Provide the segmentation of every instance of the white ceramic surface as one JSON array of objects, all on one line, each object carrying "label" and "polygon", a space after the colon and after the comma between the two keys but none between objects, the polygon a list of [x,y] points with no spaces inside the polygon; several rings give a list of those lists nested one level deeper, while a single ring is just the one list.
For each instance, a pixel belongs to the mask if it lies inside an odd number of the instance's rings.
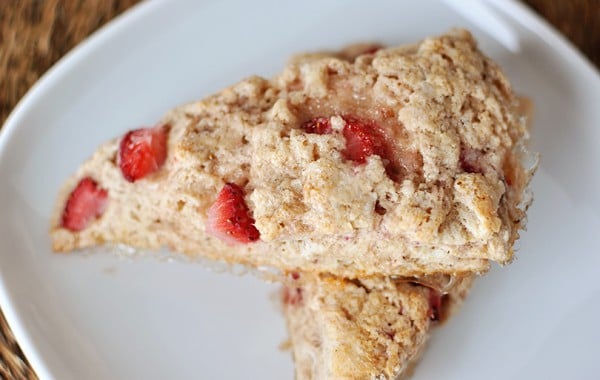
[{"label": "white ceramic surface", "polygon": [[535,100],[534,147],[542,153],[542,163],[534,182],[535,202],[530,211],[529,228],[519,243],[518,259],[508,268],[496,268],[479,282],[462,311],[442,329],[437,331],[414,379],[597,379],[600,375],[600,330],[598,326],[600,287],[600,81],[598,73],[568,43],[520,5],[511,1],[363,1],[359,0],[313,1],[194,1],[147,1],[113,22],[69,54],[36,84],[15,110],[0,134],[0,303],[21,345],[42,379],[292,379],[292,363],[287,353],[277,350],[285,335],[284,325],[268,295],[276,289],[249,275],[241,276],[214,273],[197,264],[143,258],[134,260],[108,254],[56,256],[49,250],[48,221],[56,191],[63,180],[102,142],[133,127],[153,124],[168,108],[202,97],[251,74],[271,75],[280,69],[289,55],[299,51],[337,48],[351,42],[376,40],[389,44],[409,42],[459,26],[471,27],[484,51],[504,67],[517,90]]}]

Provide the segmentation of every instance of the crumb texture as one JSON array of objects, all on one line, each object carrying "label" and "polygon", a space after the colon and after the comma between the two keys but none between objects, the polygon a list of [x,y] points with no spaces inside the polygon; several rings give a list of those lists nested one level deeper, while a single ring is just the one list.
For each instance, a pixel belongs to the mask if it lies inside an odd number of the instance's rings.
[{"label": "crumb texture", "polygon": [[[410,283],[378,278],[352,281],[326,276],[309,276],[302,274],[299,281],[287,285],[283,290],[283,308],[292,344],[297,380],[352,379],[394,379],[406,375],[411,366],[415,364],[424,348],[432,326],[430,298],[432,290],[426,287]],[[444,306],[449,314],[455,312],[464,299],[472,283],[472,276],[458,280],[447,294]]]},{"label": "crumb texture", "polygon": [[[103,145],[65,185],[58,199],[51,232],[54,250],[67,251],[107,243],[154,249],[164,246],[194,256],[202,256],[251,265],[312,272],[329,272],[354,278],[370,274],[409,275],[437,272],[450,273],[487,271],[490,261],[508,263],[523,219],[522,195],[531,174],[520,164],[520,146],[528,136],[518,102],[500,68],[478,50],[473,38],[467,31],[457,31],[410,46],[384,49],[372,46],[357,46],[341,52],[298,56],[273,80],[253,76],[209,98],[171,110],[161,122],[170,126],[166,162],[159,171],[132,184],[123,179],[117,164],[118,139]],[[230,245],[206,232],[207,211],[226,182],[240,186],[261,238],[258,243]],[[90,176],[109,192],[106,212],[84,231],[72,232],[60,227],[60,216],[69,193],[81,177]],[[361,144],[375,136],[380,147],[361,161],[355,160],[349,141],[354,138]],[[325,133],[309,133],[302,127],[313,118],[322,118],[330,129]],[[352,132],[354,124],[360,125],[365,131]]]}]

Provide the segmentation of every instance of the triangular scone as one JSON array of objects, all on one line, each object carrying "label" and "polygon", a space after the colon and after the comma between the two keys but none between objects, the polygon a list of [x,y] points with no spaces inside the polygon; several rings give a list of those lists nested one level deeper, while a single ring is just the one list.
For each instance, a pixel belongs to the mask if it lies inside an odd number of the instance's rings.
[{"label": "triangular scone", "polygon": [[455,282],[440,299],[440,293],[427,287],[403,281],[397,282],[388,279],[356,280],[346,280],[333,277],[301,274],[297,281],[283,288],[282,301],[296,369],[296,380],[318,380],[325,379],[348,380],[368,379],[393,380],[409,374],[424,348],[432,326],[436,324],[434,320],[446,318],[459,307],[469,291],[474,276],[456,278]]},{"label": "triangular scone", "polygon": [[[166,134],[166,159],[156,161],[156,171],[144,174],[149,165],[129,165],[128,182],[120,168],[120,147],[139,142],[128,134],[126,143],[118,139],[101,146],[66,184],[58,199],[51,230],[54,250],[67,251],[103,244],[124,244],[143,249],[156,249],[164,245],[178,252],[261,267],[276,267],[285,271],[328,272],[352,278],[373,274],[410,276],[436,272],[451,273],[487,271],[490,261],[509,263],[525,212],[519,207],[530,175],[520,163],[520,144],[528,135],[514,94],[501,69],[478,50],[473,37],[464,30],[406,47],[382,49],[354,57],[344,54],[295,59],[273,80],[252,77],[199,102],[173,109],[161,122],[161,131]],[[102,199],[91,214],[78,186],[84,178],[87,192]],[[75,223],[66,223],[65,209],[77,217]],[[151,145],[158,156],[164,151]],[[65,206],[75,197],[74,205]]]}]

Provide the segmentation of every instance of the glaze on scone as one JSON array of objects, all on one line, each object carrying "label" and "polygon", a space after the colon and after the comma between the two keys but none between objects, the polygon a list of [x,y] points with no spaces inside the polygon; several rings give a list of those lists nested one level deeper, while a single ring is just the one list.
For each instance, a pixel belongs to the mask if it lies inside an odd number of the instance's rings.
[{"label": "glaze on scone", "polygon": [[424,349],[430,330],[438,316],[435,308],[440,308],[446,318],[461,305],[472,284],[473,276],[458,279],[437,305],[432,305],[432,300],[439,296],[426,287],[405,282],[395,282],[388,279],[348,280],[331,277],[300,274],[298,280],[287,284],[282,291],[282,304],[290,338],[296,373],[295,380],[322,380],[326,379],[349,380],[365,379],[392,380],[407,376]]},{"label": "glaze on scone", "polygon": [[[169,126],[166,162],[158,171],[133,183],[124,180],[117,161],[119,139],[102,146],[65,185],[58,200],[51,233],[54,250],[67,251],[103,244],[124,244],[143,249],[157,249],[165,245],[178,252],[256,266],[276,267],[285,271],[328,272],[354,279],[371,274],[408,276],[432,273],[485,272],[491,262],[508,263],[513,255],[512,247],[524,218],[522,195],[531,175],[520,164],[520,145],[527,137],[524,118],[519,114],[519,103],[501,69],[479,51],[472,36],[466,31],[458,31],[411,46],[379,50],[365,54],[312,55],[296,58],[272,81],[254,76],[204,100],[172,110],[161,122]],[[238,185],[261,237],[257,242],[233,245],[206,232],[208,212],[226,183]],[[82,177],[91,177],[109,194],[105,212],[85,229],[75,232],[61,227],[61,215],[71,191]],[[350,157],[347,132],[352,123],[377,131],[384,141],[386,154],[370,154],[361,163]],[[305,126],[318,117],[329,127],[327,133],[309,133]]]}]

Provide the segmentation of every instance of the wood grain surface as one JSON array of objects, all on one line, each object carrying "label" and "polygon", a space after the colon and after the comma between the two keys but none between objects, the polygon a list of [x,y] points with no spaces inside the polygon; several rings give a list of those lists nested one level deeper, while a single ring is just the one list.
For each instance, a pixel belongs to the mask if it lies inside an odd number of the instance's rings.
[{"label": "wood grain surface", "polygon": [[[54,63],[74,46],[102,25],[139,1],[137,0],[0,0],[0,126],[19,100],[37,79]],[[561,31],[595,63],[596,67],[600,67],[600,0],[525,0],[527,4]],[[38,379],[27,362],[0,312],[0,379]]]}]

